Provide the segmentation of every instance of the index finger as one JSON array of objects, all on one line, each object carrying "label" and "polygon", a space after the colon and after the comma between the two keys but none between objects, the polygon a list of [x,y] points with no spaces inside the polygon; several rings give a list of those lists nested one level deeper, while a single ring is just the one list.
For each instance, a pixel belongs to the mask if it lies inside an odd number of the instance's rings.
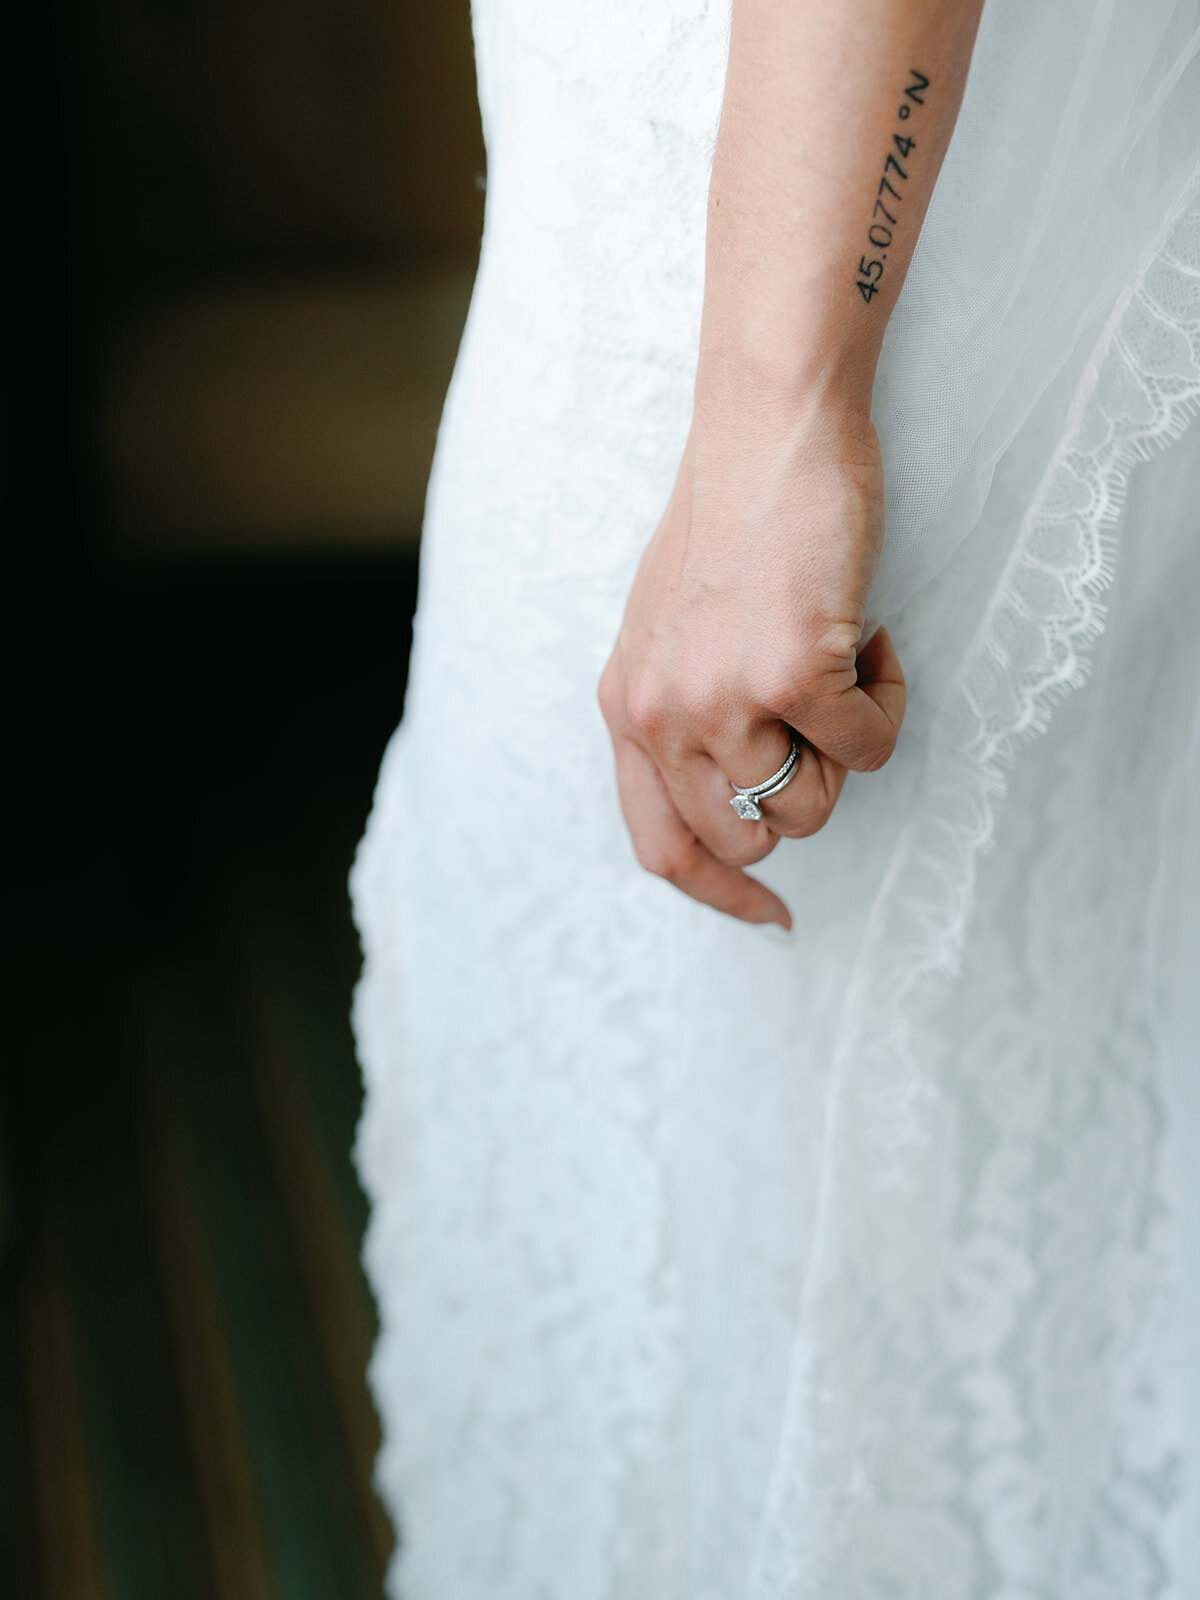
[{"label": "index finger", "polygon": [[790,930],[792,917],[783,901],[766,886],[741,869],[719,861],[683,821],[672,802],[652,756],[625,735],[614,737],[614,758],[621,807],[639,864],[692,898],[726,914],[753,924],[775,922]]}]

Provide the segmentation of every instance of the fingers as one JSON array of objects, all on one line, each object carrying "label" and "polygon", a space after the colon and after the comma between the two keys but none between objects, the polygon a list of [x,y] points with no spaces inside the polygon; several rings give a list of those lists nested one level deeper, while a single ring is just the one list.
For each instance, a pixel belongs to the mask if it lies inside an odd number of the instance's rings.
[{"label": "fingers", "polygon": [[782,791],[760,802],[765,822],[772,833],[780,837],[805,838],[817,833],[828,822],[844,786],[848,770],[805,741],[793,777]]},{"label": "fingers", "polygon": [[877,625],[869,638],[858,648],[856,666],[859,686],[883,711],[894,731],[898,732],[903,721],[906,705],[906,681],[896,650],[887,629]]},{"label": "fingers", "polygon": [[[746,706],[742,715],[731,717],[729,704],[696,708],[681,719],[655,697],[640,697],[631,708],[612,660],[601,683],[601,705],[613,739],[620,801],[639,862],[695,899],[747,921],[792,924],[786,905],[742,868],[765,858],[782,837],[807,838],[823,827],[834,810],[849,770],[874,771],[890,758],[904,716],[907,686],[888,632],[879,626],[855,654],[802,684],[783,687],[771,708]],[[785,788],[761,801],[762,819],[746,821],[731,808],[732,779],[746,788],[766,781],[785,763],[795,729],[802,733],[796,768]]]},{"label": "fingers", "polygon": [[763,820],[753,821],[741,818],[732,808],[734,793],[729,773],[745,786],[765,780],[782,767],[790,748],[789,732],[780,725],[763,724],[754,735],[738,741],[731,754],[714,738],[712,752],[691,750],[671,760],[665,753],[653,752],[670,802],[682,820],[718,861],[737,867],[749,866],[765,858],[777,845],[779,836],[768,827],[765,809]]},{"label": "fingers", "polygon": [[834,763],[853,771],[874,771],[883,766],[892,754],[904,716],[906,701],[906,686],[900,663],[887,630],[880,626],[856,654],[855,681],[849,681],[849,667],[800,687],[791,703],[778,709],[786,721],[801,729],[808,740]]},{"label": "fingers", "polygon": [[[754,737],[733,738],[728,730],[737,718],[736,704],[714,699],[711,703],[674,704],[652,692],[630,693],[613,658],[599,685],[599,701],[615,745],[624,737],[649,756],[658,773],[670,806],[684,825],[719,862],[741,868],[763,859],[779,842],[763,822],[742,821],[730,808],[733,792],[727,773],[734,772],[745,784],[768,777],[781,766],[790,746],[787,730],[763,724]],[[720,749],[720,765],[708,751]]]},{"label": "fingers", "polygon": [[[730,863],[718,859],[683,821],[673,803],[654,759],[628,736],[614,736],[614,758],[621,806],[639,864],[696,900],[749,923],[776,922],[788,930],[793,923],[785,903],[762,883]],[[731,821],[738,821],[730,809]]]},{"label": "fingers", "polygon": [[740,818],[729,803],[733,799],[732,777],[745,787],[766,781],[783,766],[791,747],[792,729],[777,721],[764,720],[753,734],[733,744],[714,738],[711,755],[693,759],[682,766],[677,775],[670,770],[664,775],[668,792],[680,815],[719,860],[740,866],[750,865],[768,855],[781,837],[808,838],[827,823],[844,785],[846,770],[801,739],[800,754],[785,789],[758,802],[763,819],[754,823]]}]

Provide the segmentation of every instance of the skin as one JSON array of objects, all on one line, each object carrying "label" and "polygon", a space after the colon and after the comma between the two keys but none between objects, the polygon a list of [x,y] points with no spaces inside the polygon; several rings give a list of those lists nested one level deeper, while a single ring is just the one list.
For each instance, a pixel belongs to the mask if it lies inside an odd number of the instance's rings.
[{"label": "skin", "polygon": [[[694,898],[744,921],[792,926],[787,905],[746,870],[784,839],[809,837],[827,822],[849,773],[881,768],[895,747],[905,708],[904,676],[887,631],[868,622],[865,605],[884,539],[883,469],[869,405],[880,349],[957,116],[983,0],[734,0],[728,71],[709,194],[704,300],[691,426],[668,505],[643,555],[597,696],[610,733],[622,809],[639,863]],[[762,821],[744,822],[731,809],[730,777],[745,785],[765,781],[787,756],[791,729],[803,736],[803,753],[790,785],[762,803]],[[875,224],[892,235],[885,252],[867,241]]]}]

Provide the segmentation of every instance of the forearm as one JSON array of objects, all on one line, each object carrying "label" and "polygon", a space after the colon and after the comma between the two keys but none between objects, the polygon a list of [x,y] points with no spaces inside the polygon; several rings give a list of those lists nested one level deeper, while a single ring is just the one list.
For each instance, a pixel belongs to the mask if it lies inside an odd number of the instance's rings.
[{"label": "forearm", "polygon": [[[616,644],[600,683],[600,702],[612,736],[622,807],[641,864],[709,905],[748,921],[791,923],[785,903],[743,869],[764,858],[781,837],[806,838],[829,818],[848,771],[874,771],[891,755],[905,711],[904,675],[885,627],[868,630],[867,603],[884,536],[884,477],[869,403],[885,327],[906,271],[960,104],[982,0],[735,0],[725,96],[710,186],[703,309],[692,421],[672,495],[638,566]],[[788,784],[751,811],[731,809],[730,784],[757,782],[778,771],[788,750],[800,750]]]},{"label": "forearm", "polygon": [[902,285],[960,105],[983,0],[734,0],[728,72],[709,195],[706,273],[697,385],[697,409],[777,401],[836,406],[851,415],[868,415],[873,380],[887,321]]}]

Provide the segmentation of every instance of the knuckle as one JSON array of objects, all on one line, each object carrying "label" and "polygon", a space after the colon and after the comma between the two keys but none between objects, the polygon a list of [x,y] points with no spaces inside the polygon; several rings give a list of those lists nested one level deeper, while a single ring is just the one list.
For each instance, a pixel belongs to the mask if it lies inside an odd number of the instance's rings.
[{"label": "knuckle", "polygon": [[861,635],[861,625],[849,620],[839,621],[821,617],[806,627],[804,640],[788,654],[780,655],[765,666],[760,677],[763,703],[774,708],[786,706],[799,707],[813,704],[854,684],[856,676],[856,651]]},{"label": "knuckle", "polygon": [[814,652],[826,671],[841,670],[854,671],[857,651],[862,637],[862,621],[825,618],[816,629],[814,636]]},{"label": "knuckle", "polygon": [[764,837],[758,838],[751,836],[748,842],[736,844],[721,850],[717,857],[723,864],[737,868],[743,868],[754,865],[767,857],[777,845],[777,838],[766,832]]},{"label": "knuckle", "polygon": [[639,864],[645,871],[674,885],[686,877],[693,858],[694,845],[689,841],[655,840],[635,846],[635,855]]},{"label": "knuckle", "polygon": [[815,677],[811,663],[802,658],[788,659],[778,658],[761,668],[756,686],[757,697],[761,703],[770,709],[778,712],[805,704],[811,699],[816,689]]},{"label": "knuckle", "polygon": [[664,729],[667,718],[667,709],[664,697],[655,684],[643,682],[631,686],[626,690],[625,703],[626,715],[635,730],[648,740],[654,740]]},{"label": "knuckle", "polygon": [[731,709],[729,697],[717,684],[710,682],[694,682],[687,687],[682,697],[682,707],[690,728],[709,738],[720,734],[730,721]]},{"label": "knuckle", "polygon": [[790,838],[806,838],[815,835],[828,823],[834,808],[834,801],[826,795],[805,801],[780,831]]},{"label": "knuckle", "polygon": [[879,740],[865,753],[860,770],[866,772],[878,771],[887,764],[895,750],[897,739],[895,730],[891,734]]},{"label": "knuckle", "polygon": [[605,721],[610,727],[614,725],[619,715],[619,692],[614,670],[609,666],[604,670],[596,686],[596,698]]},{"label": "knuckle", "polygon": [[762,857],[762,851],[760,841],[756,838],[751,840],[723,842],[713,853],[721,864],[737,868],[742,868],[752,864]]}]

